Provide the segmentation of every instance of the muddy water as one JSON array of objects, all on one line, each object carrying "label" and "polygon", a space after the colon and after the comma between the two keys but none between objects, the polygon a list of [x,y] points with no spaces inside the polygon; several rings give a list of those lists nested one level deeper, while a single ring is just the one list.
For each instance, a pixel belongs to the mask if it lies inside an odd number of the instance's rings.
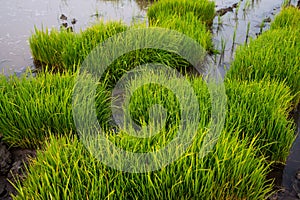
[{"label": "muddy water", "polygon": [[[62,22],[60,18],[61,14],[65,15],[69,24],[74,17],[77,21],[73,28],[77,31],[85,28],[100,18],[106,20],[116,20],[120,19],[124,21],[128,24],[135,20],[144,20],[149,3],[145,0],[77,0],[11,0],[11,1],[1,1],[0,14],[0,73],[8,74],[13,72],[20,73],[28,66],[32,67],[33,63],[28,44],[28,38],[33,31],[36,24],[37,28],[48,27],[53,27],[59,29]],[[223,55],[215,58],[224,74],[234,56],[234,52],[237,46],[243,44],[251,38],[255,38],[263,31],[269,28],[270,22],[280,10],[283,0],[245,0],[240,2],[239,0],[216,0],[216,10],[224,9],[228,10],[220,18],[216,17],[213,24],[214,42],[216,46],[219,50],[224,52]],[[300,165],[300,158],[297,153],[300,151],[300,138],[297,138],[290,155],[283,177],[283,186],[290,188],[297,170]],[[296,4],[297,2],[292,0],[291,3]],[[298,116],[298,124],[300,124],[300,120]]]},{"label": "muddy water", "polygon": [[[59,29],[62,22],[60,19],[61,14],[67,15],[69,24],[74,17],[77,21],[74,29],[77,31],[84,29],[99,18],[106,20],[123,20],[128,24],[135,20],[145,20],[146,11],[149,5],[148,0],[88,0],[84,1],[80,0],[28,0],[24,1],[20,0],[12,0],[10,1],[3,1],[0,8],[0,22],[1,26],[0,33],[0,73],[21,72],[27,67],[33,65],[28,42],[28,38],[34,30],[34,25],[39,28],[46,27],[51,28],[53,27]],[[255,38],[260,31],[268,28],[269,23],[267,23],[261,28],[261,24],[264,19],[273,19],[274,15],[279,12],[283,0],[245,0],[240,3],[239,9],[235,8],[223,15],[220,22],[216,16],[214,23],[214,32],[215,36],[214,41],[217,48],[222,50],[222,43],[225,43],[224,55],[221,59],[217,58],[224,65],[229,66],[229,63],[233,57],[233,53],[236,46],[245,42],[247,33],[247,27],[249,23],[249,37]],[[228,8],[241,1],[237,0],[216,0],[216,9]],[[233,37],[235,29],[236,33],[235,40]]]},{"label": "muddy water", "polygon": [[0,8],[0,73],[8,74],[12,72],[21,73],[26,67],[34,65],[33,64],[28,43],[28,38],[34,30],[35,24],[38,28],[49,27],[59,28],[61,24],[60,16],[63,14],[69,18],[69,22],[74,18],[78,21],[75,25],[75,32],[88,26],[99,18],[106,20],[124,20],[128,25],[131,21],[141,19],[146,15],[146,11],[148,4],[146,0],[141,0],[137,1],[131,0],[52,0],[16,0],[6,1],[2,0]]},{"label": "muddy water", "polygon": [[242,1],[236,0],[217,0],[216,3],[217,5],[216,10],[225,9],[230,10],[220,18],[216,17],[214,21],[214,42],[217,48],[222,52],[224,52],[223,56],[217,58],[222,67],[228,67],[230,62],[233,58],[235,49],[239,45],[243,44],[251,38],[255,38],[263,31],[269,28],[270,20],[273,20],[275,14],[279,12],[282,4],[282,0],[246,0]]},{"label": "muddy water", "polygon": [[[293,190],[298,193],[300,193],[300,154],[299,156],[300,150],[300,105],[298,105],[298,109],[297,110],[294,114],[294,118],[297,124],[298,130],[297,128],[298,134],[298,136],[295,141],[290,151],[290,154],[287,160],[286,165],[283,172],[283,176],[282,185],[286,188]],[[298,176],[295,174],[299,174]]]}]

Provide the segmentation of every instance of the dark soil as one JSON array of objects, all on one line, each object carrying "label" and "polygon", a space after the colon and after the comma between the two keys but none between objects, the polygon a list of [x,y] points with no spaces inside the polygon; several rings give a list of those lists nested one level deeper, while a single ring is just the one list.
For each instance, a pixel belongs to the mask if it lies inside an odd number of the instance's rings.
[{"label": "dark soil", "polygon": [[[299,199],[300,190],[296,188],[294,189],[289,189],[282,186],[282,179],[284,167],[284,165],[278,164],[277,164],[273,166],[271,171],[268,175],[267,178],[271,180],[272,178],[274,181],[274,191],[276,191],[272,196],[267,199],[269,200],[299,200],[300,198]],[[294,179],[293,177],[294,184],[295,186],[299,185],[300,187],[300,180],[296,178],[296,175]],[[300,172],[300,171],[298,172],[299,174]]]},{"label": "dark soil", "polygon": [[15,179],[16,177],[21,178],[21,179],[25,177],[25,169],[24,164],[28,164],[29,160],[28,158],[34,158],[36,155],[36,151],[31,149],[11,148],[10,148],[2,141],[2,137],[0,134],[0,200],[11,200],[12,198],[10,194],[15,194],[16,196],[17,192],[10,182],[15,183]]},{"label": "dark soil", "polygon": [[226,14],[228,12],[233,12],[233,9],[236,8],[237,8],[238,3],[234,3],[233,5],[225,8],[222,8],[216,11],[216,15],[218,16],[222,16]]}]

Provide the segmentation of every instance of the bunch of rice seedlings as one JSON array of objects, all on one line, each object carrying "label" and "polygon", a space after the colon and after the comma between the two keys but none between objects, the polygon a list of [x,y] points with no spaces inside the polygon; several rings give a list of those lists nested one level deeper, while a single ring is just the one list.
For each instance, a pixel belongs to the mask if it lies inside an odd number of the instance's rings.
[{"label": "bunch of rice seedlings", "polygon": [[[21,147],[29,147],[34,148],[42,144],[48,136],[47,133],[50,131],[57,133],[69,132],[71,130],[75,130],[72,111],[72,99],[75,75],[69,73],[53,74],[48,72],[37,74],[36,77],[32,75],[19,77],[15,76],[5,77],[4,75],[0,76],[0,131],[3,135],[3,140],[7,142],[9,145]],[[99,122],[100,121],[103,125],[108,123],[110,115],[108,101],[109,103],[109,96],[103,86],[99,85],[96,98]]]},{"label": "bunch of rice seedlings", "polygon": [[[204,68],[203,62],[199,62],[205,59],[206,49],[212,48],[210,37],[210,33],[206,31],[204,25],[202,25],[203,29],[200,29],[194,25],[189,32],[184,29],[189,27],[189,25],[183,21],[178,20],[178,23],[174,23],[170,26],[165,23],[167,28],[162,28],[158,26],[147,28],[140,26],[128,28],[126,32],[116,35],[109,40],[104,44],[110,46],[99,46],[90,54],[87,62],[82,64],[91,68],[95,71],[95,73],[99,71],[99,64],[108,66],[102,76],[103,80],[107,81],[108,87],[112,88],[122,76],[124,73],[142,65],[150,63],[159,63],[176,69],[184,73],[194,69],[192,64]],[[175,28],[177,24],[181,24],[180,31],[188,33],[192,37],[187,37],[181,33],[168,29],[171,28]],[[199,44],[195,43],[195,39],[202,43],[205,48],[198,48]],[[197,48],[200,52],[196,56],[194,52],[187,52],[195,50],[197,44]],[[195,63],[189,63],[187,59],[191,60]],[[192,15],[190,19],[194,19]],[[101,54],[101,58],[97,55]],[[185,54],[182,57],[181,54]]]},{"label": "bunch of rice seedlings", "polygon": [[[114,86],[126,72],[141,66],[151,63],[155,63],[164,65],[175,69],[183,73],[187,72],[193,68],[192,64],[182,57],[176,52],[171,52],[160,49],[145,48],[147,49],[139,49],[125,54],[121,56],[117,59],[113,61],[113,62],[106,70],[101,80],[105,82],[109,90],[114,87]],[[173,42],[176,43],[176,41]]]},{"label": "bunch of rice seedlings", "polygon": [[214,16],[215,16],[215,5],[214,1],[202,0],[201,1],[195,0],[161,0],[156,2],[149,8],[147,13],[150,24],[154,24],[158,22],[163,21],[171,16],[184,16],[189,13],[193,13],[197,18],[199,20],[209,26],[212,24]]},{"label": "bunch of rice seedlings", "polygon": [[289,27],[294,28],[298,28],[300,27],[299,23],[300,19],[300,13],[299,9],[291,6],[286,8],[285,8],[276,16],[274,20],[271,24],[271,30],[274,29],[279,29]]},{"label": "bunch of rice seedlings", "polygon": [[17,182],[16,187],[19,194],[12,199],[33,199],[37,200],[48,199],[143,199],[236,199],[264,199],[270,192],[272,188],[272,184],[266,180],[266,176],[269,170],[265,162],[264,158],[255,158],[255,154],[257,150],[253,145],[254,141],[249,145],[244,141],[239,141],[234,133],[223,133],[214,150],[205,157],[200,158],[197,151],[201,145],[202,137],[203,132],[199,132],[190,148],[181,158],[157,171],[142,173],[131,173],[119,171],[104,165],[93,157],[76,138],[71,139],[66,137],[59,138],[57,139],[51,136],[49,141],[45,146],[45,151],[38,150],[36,160],[33,160],[31,164],[28,168],[28,173],[27,178],[22,182]]},{"label": "bunch of rice seedlings", "polygon": [[65,47],[62,52],[63,64],[65,68],[72,67],[74,64],[77,65],[81,64],[88,54],[96,47],[109,38],[117,34],[125,31],[129,28],[126,25],[121,22],[113,22],[115,21],[107,22],[102,22],[98,23],[97,23],[89,27],[85,30],[80,32],[77,36],[79,39],[72,44],[65,46]]},{"label": "bunch of rice seedlings", "polygon": [[273,80],[285,82],[292,90],[292,94],[296,95],[294,99],[294,104],[297,105],[300,98],[300,57],[299,58],[300,50],[300,29],[294,29],[287,28],[283,29],[275,29],[264,33],[255,40],[252,40],[249,45],[241,46],[236,52],[235,57],[227,74],[227,77],[231,79],[242,80],[260,80],[264,79],[269,80]]},{"label": "bunch of rice seedlings", "polygon": [[144,111],[149,111],[150,106],[160,105],[168,109],[168,115],[166,123],[168,125],[172,125],[176,124],[176,121],[180,120],[180,106],[177,98],[171,91],[164,87],[157,84],[148,84],[141,87],[133,93],[131,97],[130,102],[129,108],[131,116],[135,122],[139,124],[148,123],[151,118],[149,112]]},{"label": "bunch of rice seedlings", "polygon": [[197,42],[202,46],[205,51],[212,52],[213,50],[213,46],[211,38],[211,32],[208,30],[206,25],[197,18],[194,14],[190,12],[182,16],[179,16],[173,15],[163,18],[163,20],[158,21],[154,24],[151,26],[156,26],[169,29],[175,30],[180,32],[193,39]]},{"label": "bunch of rice seedlings", "polygon": [[64,30],[58,31],[53,28],[50,32],[48,29],[42,30],[35,29],[35,33],[30,37],[29,41],[32,54],[35,61],[41,67],[47,66],[52,69],[63,70],[68,70],[75,71],[78,64],[80,64],[92,49],[108,38],[118,33],[126,30],[127,26],[120,22],[111,22],[105,23],[101,21],[101,22],[92,26],[86,30],[79,33],[75,33]]},{"label": "bunch of rice seedlings", "polygon": [[[226,116],[224,130],[228,132],[238,132],[240,140],[251,140],[256,137],[256,146],[261,150],[257,156],[263,155],[270,161],[285,162],[291,146],[295,138],[295,125],[292,119],[289,118],[289,113],[292,109],[293,97],[289,88],[282,83],[264,81],[256,82],[226,80],[225,84],[227,99],[228,97]],[[200,105],[201,119],[205,119],[200,127],[207,127],[210,119],[211,105],[210,98],[205,84],[201,79],[197,78],[193,80],[193,85],[196,95],[202,98]]]},{"label": "bunch of rice seedlings", "polygon": [[[229,132],[233,131],[238,132],[240,140],[250,140],[257,138],[256,144],[260,151],[260,155],[266,156],[271,161],[284,162],[289,152],[289,150],[295,138],[295,125],[289,117],[289,113],[293,107],[293,96],[289,88],[282,83],[263,81],[258,82],[238,81],[233,81],[227,80],[226,85],[226,92],[228,99],[228,107],[225,122],[224,129]],[[187,97],[186,91],[178,89],[175,93],[168,88],[157,84],[147,84],[137,88],[136,86],[139,81],[147,83],[152,81],[152,75],[141,80],[131,80],[126,87],[130,88],[132,87],[138,89],[127,94],[130,99],[130,103],[125,105],[129,111],[130,117],[138,126],[149,125],[153,116],[150,115],[151,107],[158,104],[165,108],[166,113],[164,126],[161,127],[163,131],[176,131],[180,123],[180,120],[184,120],[181,114],[182,108],[177,94]],[[209,128],[211,117],[211,97],[206,84],[201,78],[186,78],[190,81],[198,101],[199,113],[198,128],[202,129]],[[144,140],[130,138],[133,144],[142,144]],[[156,141],[162,136],[158,134],[158,138],[154,137],[152,141]],[[172,85],[180,84],[175,81]],[[195,112],[196,107],[190,108]],[[167,140],[173,139],[171,135]]]},{"label": "bunch of rice seedlings", "polygon": [[[30,41],[34,58],[51,69],[55,69],[75,71],[78,67],[95,47],[99,47],[99,44],[115,34],[131,29],[145,28],[144,24],[138,25],[129,28],[122,24],[117,22],[113,23],[112,22],[107,24],[101,23],[93,26],[78,34],[72,33],[65,31],[59,32],[52,30],[49,35],[47,31],[43,32],[43,31],[36,30],[36,34],[31,37]],[[176,68],[183,72],[192,67],[190,63],[189,63],[176,52],[169,52],[162,49],[157,49],[145,48],[129,52],[126,53],[117,58],[111,63],[104,73],[102,81],[107,81],[108,87],[112,87],[121,77],[124,73],[137,66],[147,63],[160,63],[165,64],[171,67]],[[189,14],[189,17],[194,23],[189,31],[185,30],[189,27],[189,23],[181,21],[183,20],[172,23],[171,26],[166,23],[162,27],[170,28],[174,28],[178,25],[181,24],[178,30],[188,35],[199,42],[206,51],[212,49],[212,43],[210,39],[210,34],[201,23],[198,23],[194,17]],[[123,37],[119,38],[121,43],[124,42],[129,48],[136,42],[144,42],[145,39],[142,35],[137,38],[129,38],[125,42]],[[111,48],[109,52],[120,52],[120,47],[117,45]],[[167,30],[161,32],[162,37],[167,34]],[[178,45],[181,41],[172,41],[173,43]],[[39,41],[44,41],[40,46]],[[47,45],[48,43],[52,44],[53,41],[53,45]],[[159,38],[151,38],[156,40]],[[97,62],[101,62],[98,60],[95,61]],[[100,65],[98,63],[94,65]]]},{"label": "bunch of rice seedlings", "polygon": [[240,131],[240,139],[251,138],[257,138],[257,144],[261,150],[260,155],[266,156],[268,160],[280,162],[285,162],[293,142],[296,136],[295,135],[296,127],[293,121],[289,116],[292,106],[293,95],[291,95],[291,90],[282,83],[270,82],[264,81],[266,82],[228,81],[226,84],[226,91],[228,98],[228,107],[225,126],[225,130],[229,131],[231,130]]},{"label": "bunch of rice seedlings", "polygon": [[[135,78],[132,74],[124,86],[124,94],[125,98],[124,102],[119,109],[122,109],[124,114],[119,120],[123,121],[125,132],[122,129],[117,139],[118,142],[123,143],[121,139],[128,132],[132,132],[138,129],[142,133],[146,135],[154,135],[148,142],[143,138],[126,137],[134,147],[141,148],[141,146],[149,147],[149,144],[155,144],[156,148],[163,146],[163,144],[173,139],[178,131],[183,134],[186,129],[178,128],[184,126],[181,122],[184,121],[189,128],[195,131],[199,128],[203,128],[206,127],[209,119],[210,106],[209,105],[209,94],[205,82],[200,86],[203,92],[198,94],[198,96],[193,92],[193,88],[188,81],[184,83],[182,79],[188,77],[174,78],[175,74],[166,77],[164,74],[157,76],[157,72],[140,72]],[[134,130],[132,128],[128,122],[132,122],[135,123]],[[186,88],[190,86],[190,90]],[[165,134],[167,131],[168,135]]]},{"label": "bunch of rice seedlings", "polygon": [[38,67],[43,67],[47,66],[47,65],[53,69],[58,69],[62,68],[63,63],[62,54],[63,50],[66,46],[71,45],[78,39],[74,33],[67,31],[63,29],[60,32],[54,29],[50,30],[47,29],[43,30],[39,30],[35,27],[35,33],[29,38],[29,42],[32,55],[34,59],[35,65]]}]

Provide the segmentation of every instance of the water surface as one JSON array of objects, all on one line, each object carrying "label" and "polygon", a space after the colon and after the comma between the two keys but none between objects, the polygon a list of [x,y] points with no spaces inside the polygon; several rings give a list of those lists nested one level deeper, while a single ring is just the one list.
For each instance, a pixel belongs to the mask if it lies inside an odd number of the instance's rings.
[{"label": "water surface", "polygon": [[77,19],[77,23],[75,25],[75,31],[85,28],[97,20],[101,19],[105,20],[122,20],[128,24],[135,20],[142,20],[146,14],[146,10],[149,4],[146,0],[140,0],[136,1],[132,0],[53,0],[14,0],[6,1],[2,0],[0,10],[0,22],[1,26],[0,33],[0,73],[4,73],[7,74],[13,72],[21,73],[26,67],[31,66],[33,62],[28,44],[28,39],[34,30],[34,26],[40,29],[41,27],[55,28],[59,29],[62,22],[60,18],[61,14],[67,15],[69,23],[73,18]]},{"label": "water surface", "polygon": [[[122,20],[128,24],[137,20],[145,20],[146,10],[150,4],[148,0],[50,0],[12,0],[10,1],[3,1],[0,8],[0,22],[1,26],[0,33],[0,73],[21,72],[28,66],[33,66],[32,58],[28,44],[28,39],[34,30],[35,26],[40,29],[44,27],[59,29],[62,22],[60,19],[61,14],[67,15],[69,23],[74,17],[77,21],[74,28],[76,32],[85,28],[97,20],[101,19],[106,20]],[[245,0],[240,3],[239,9],[233,9],[233,12],[229,12],[221,17],[221,24],[216,16],[213,27],[214,37],[214,43],[218,49],[222,50],[222,43],[225,43],[225,49],[224,56],[221,61],[222,65],[228,66],[233,57],[233,53],[236,46],[245,42],[248,23],[250,26],[249,33],[249,37],[255,38],[257,34],[261,31],[261,25],[263,20],[268,18],[273,19],[274,15],[279,12],[282,0]],[[238,0],[216,0],[216,10],[228,7],[240,1]],[[268,29],[268,23],[264,23],[263,30]],[[233,34],[236,29],[235,39],[233,42]]]}]

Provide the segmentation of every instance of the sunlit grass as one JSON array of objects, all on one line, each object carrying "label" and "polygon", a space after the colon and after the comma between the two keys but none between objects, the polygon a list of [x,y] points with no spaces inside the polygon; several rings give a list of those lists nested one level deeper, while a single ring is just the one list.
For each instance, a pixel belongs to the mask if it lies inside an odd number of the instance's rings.
[{"label": "sunlit grass", "polygon": [[274,29],[279,29],[289,27],[294,28],[298,28],[299,30],[300,26],[299,22],[300,20],[300,11],[298,8],[294,7],[286,7],[288,8],[284,8],[275,18],[271,25],[271,30]]},{"label": "sunlit grass", "polygon": [[[63,30],[59,32],[55,30],[38,30],[30,37],[30,44],[33,56],[35,61],[39,67],[44,68],[47,66],[54,71],[68,71],[72,72],[76,71],[90,53],[103,42],[107,39],[126,30],[132,30],[147,27],[143,24],[135,25],[130,27],[118,22],[105,23],[101,22],[79,33],[74,33]],[[108,85],[113,86],[122,75],[125,72],[130,70],[137,66],[147,63],[161,63],[180,70],[182,72],[186,71],[186,69],[191,68],[191,64],[178,55],[177,51],[168,52],[161,49],[156,49],[146,48],[128,52],[113,61],[104,74],[102,78],[109,77]],[[162,23],[152,26],[152,28],[166,28],[161,30],[161,36],[167,34],[167,29],[174,29],[185,34],[196,41],[200,43],[204,50],[212,52],[212,48],[211,34],[202,23],[197,21],[193,15],[187,15],[185,18],[176,20],[174,19],[169,19]],[[125,38],[120,37],[118,42],[125,42],[129,48],[139,42],[143,43],[145,39],[142,36],[137,38],[130,38],[132,41],[121,41]],[[108,51],[121,51],[118,46],[114,46]],[[174,43],[181,41],[173,41]],[[191,23],[186,21],[186,20],[191,21]],[[155,38],[149,38],[153,40]]]},{"label": "sunlit grass", "polygon": [[250,145],[244,141],[238,140],[234,133],[223,133],[214,150],[203,158],[200,158],[197,152],[202,140],[200,132],[192,145],[182,158],[159,170],[153,172],[141,173],[128,173],[116,170],[104,165],[87,152],[83,145],[75,138],[71,139],[65,137],[56,139],[51,136],[43,151],[38,151],[36,160],[33,160],[31,165],[28,170],[27,178],[21,183],[17,183],[18,195],[15,199],[103,199],[217,199],[264,199],[272,189],[272,185],[266,179],[266,175],[269,170],[264,158],[256,158],[255,154],[258,150],[253,146],[254,140]]},{"label": "sunlit grass", "polygon": [[[54,139],[50,132],[60,135],[67,135],[74,131],[72,127],[65,127],[65,120],[70,118],[69,112],[60,111],[61,117],[51,110],[46,112],[41,105],[52,106],[53,110],[63,107],[69,108],[70,88],[73,84],[73,77],[66,74],[46,74],[38,76],[20,79],[14,77],[9,84],[4,76],[2,82],[3,105],[15,105],[1,110],[2,117],[9,114],[13,116],[1,121],[1,127],[10,127],[4,130],[4,138],[19,144],[24,144],[23,136],[27,138],[26,142],[34,144],[45,144],[44,140],[50,137],[50,141],[46,143],[46,148],[38,153],[38,157],[29,168],[29,173],[27,179],[17,185],[19,196],[15,199],[47,199],[51,196],[66,199],[102,199],[107,198],[116,199],[141,198],[145,196],[150,199],[157,198],[180,199],[189,198],[212,199],[262,199],[272,190],[266,179],[267,172],[266,160],[284,161],[294,136],[292,122],[286,119],[289,110],[292,97],[288,88],[282,84],[263,82],[258,83],[230,81],[226,83],[228,99],[228,108],[225,128],[212,151],[201,159],[197,153],[201,150],[203,139],[208,132],[211,108],[210,96],[205,82],[200,78],[195,78],[190,80],[199,101],[199,109],[201,113],[198,129],[195,133],[195,138],[184,156],[172,164],[157,171],[143,174],[131,174],[111,169],[96,161],[86,150],[73,134],[73,139]],[[174,126],[164,128],[155,138],[145,139],[137,139],[124,132],[107,132],[107,138],[120,147],[135,152],[145,152],[164,147],[176,135],[176,126],[180,117],[176,98],[166,88],[149,84],[140,88],[132,94],[129,108],[133,119],[137,122],[149,124],[147,118],[148,108],[155,104],[162,104],[175,118],[169,117],[166,121]],[[9,129],[14,130],[20,127],[25,129],[20,129],[16,135],[7,135]],[[56,116],[49,125],[45,119],[53,118],[52,113]],[[31,134],[26,134],[27,129],[37,131]],[[28,93],[34,95],[16,95],[21,92]],[[18,118],[20,123],[11,126]],[[104,92],[103,98],[107,102],[107,97]],[[25,113],[23,119],[18,113]],[[54,97],[64,101],[53,100]],[[64,92],[69,95],[58,95]],[[44,103],[33,103],[33,100]],[[102,110],[105,116],[105,105]],[[25,115],[29,111],[31,116]],[[22,105],[19,109],[17,105]]]},{"label": "sunlit grass", "polygon": [[197,42],[202,46],[205,51],[212,52],[213,50],[212,35],[207,26],[201,21],[192,13],[186,13],[186,14],[182,16],[178,16],[174,15],[166,16],[161,20],[155,22],[151,25],[150,26],[160,27],[175,30],[180,32],[193,39]]},{"label": "sunlit grass", "polygon": [[300,38],[300,29],[283,28],[281,29],[274,29],[266,32],[256,39],[251,41],[248,45],[241,46],[236,52],[235,57],[227,74],[227,77],[231,79],[242,80],[273,80],[285,82],[291,89],[293,94],[296,95],[294,99],[294,104],[297,105],[300,98],[300,57],[299,58],[300,50],[300,43],[298,42]]},{"label": "sunlit grass", "polygon": [[171,16],[175,16],[182,17],[188,14],[193,14],[197,19],[201,21],[209,27],[212,23],[213,19],[215,15],[215,4],[213,1],[203,0],[200,1],[196,0],[160,0],[154,3],[153,3],[151,7],[149,8],[147,13],[150,24],[155,24],[155,23],[163,21]]},{"label": "sunlit grass", "polygon": [[112,22],[104,23],[102,21],[90,27],[86,30],[79,33],[75,33],[64,30],[59,31],[54,29],[50,30],[46,28],[41,30],[35,29],[35,31],[29,40],[30,46],[31,51],[36,64],[38,65],[37,67],[43,67],[47,66],[52,69],[60,71],[65,70],[75,71],[89,53],[93,49],[102,42],[116,34],[125,31],[127,28],[127,26],[121,22]]},{"label": "sunlit grass", "polygon": [[265,156],[269,160],[285,163],[288,154],[296,135],[295,136],[296,127],[293,119],[288,116],[293,107],[293,96],[289,88],[284,83],[268,82],[267,81],[263,82],[227,81],[226,84],[226,91],[228,98],[228,109],[226,118],[225,129],[229,131],[231,130],[240,131],[240,139],[242,140],[246,138],[257,138],[257,145],[261,148],[260,155]]},{"label": "sunlit grass", "polygon": [[[14,146],[27,147],[36,147],[43,143],[44,139],[47,138],[47,132],[62,133],[76,130],[73,119],[72,110],[72,98],[75,75],[71,75],[67,73],[63,74],[42,73],[35,77],[26,77],[18,78],[14,76],[9,78],[1,75],[1,85],[0,130],[6,142]],[[228,100],[228,108],[225,126],[226,131],[235,131],[240,132],[240,139],[251,138],[257,138],[257,144],[261,150],[261,154],[268,157],[269,160],[284,162],[294,138],[294,132],[295,128],[291,119],[288,119],[288,115],[292,108],[292,102],[293,96],[288,88],[283,84],[266,82],[248,82],[227,81],[226,84]],[[133,121],[139,125],[151,125],[153,116],[149,115],[149,108],[158,104],[166,108],[165,125],[161,127],[163,132],[172,130],[176,131],[179,124],[182,119],[179,100],[174,93],[167,88],[154,84],[147,84],[130,94],[130,102],[127,108]],[[211,106],[210,95],[206,85],[201,78],[193,78],[191,83],[199,102],[199,119],[197,127],[204,129],[208,127],[211,115]],[[105,85],[99,84],[97,92],[97,114],[99,122],[104,128],[111,125],[110,93]],[[176,90],[176,93],[186,96],[184,87],[182,90]],[[142,81],[150,80],[151,76],[149,77]],[[158,134],[156,141],[162,136]]]},{"label": "sunlit grass", "polygon": [[[9,77],[2,75],[0,77],[0,131],[3,135],[3,140],[7,142],[9,145],[21,147],[29,147],[33,148],[37,147],[43,143],[49,131],[55,133],[61,133],[68,132],[75,129],[72,112],[72,99],[75,76],[69,73],[53,74],[49,72],[45,72],[33,77],[33,75],[18,77],[14,75]],[[108,92],[99,84],[99,91],[96,98],[98,103],[99,119],[102,125],[107,124],[110,116],[108,111],[109,107],[107,103],[109,99]]]},{"label": "sunlit grass", "polygon": [[[248,140],[257,139],[256,144],[260,149],[260,153],[256,156],[264,156],[271,161],[284,162],[289,152],[289,150],[295,138],[295,132],[296,128],[294,122],[288,115],[293,108],[293,101],[294,95],[291,94],[291,90],[283,83],[265,81],[255,82],[227,80],[225,84],[228,103],[226,118],[224,129],[229,132],[239,132],[239,136],[240,140]],[[158,84],[147,84],[128,94],[130,98],[130,104],[126,105],[132,119],[135,123],[141,126],[152,124],[151,119],[154,117],[150,115],[150,108],[158,104],[162,106],[166,109],[165,123],[162,127],[162,132],[171,130],[176,131],[182,118],[181,113],[182,109],[177,94],[187,96],[184,90],[178,90],[174,93],[165,87]],[[199,112],[198,128],[202,130],[209,128],[211,117],[211,97],[206,84],[201,78],[186,78],[190,81],[198,100]],[[132,138],[128,137],[132,144],[137,144],[142,145],[144,140]],[[130,88],[135,86],[139,80],[131,80],[126,87]],[[149,82],[151,76],[142,78],[142,82]],[[159,133],[156,137],[152,137],[153,141],[158,141],[161,136]],[[157,109],[156,113],[162,115]],[[168,138],[167,141],[172,139],[173,136]],[[192,112],[189,112],[192,118]],[[172,85],[176,85],[175,81]]]}]

